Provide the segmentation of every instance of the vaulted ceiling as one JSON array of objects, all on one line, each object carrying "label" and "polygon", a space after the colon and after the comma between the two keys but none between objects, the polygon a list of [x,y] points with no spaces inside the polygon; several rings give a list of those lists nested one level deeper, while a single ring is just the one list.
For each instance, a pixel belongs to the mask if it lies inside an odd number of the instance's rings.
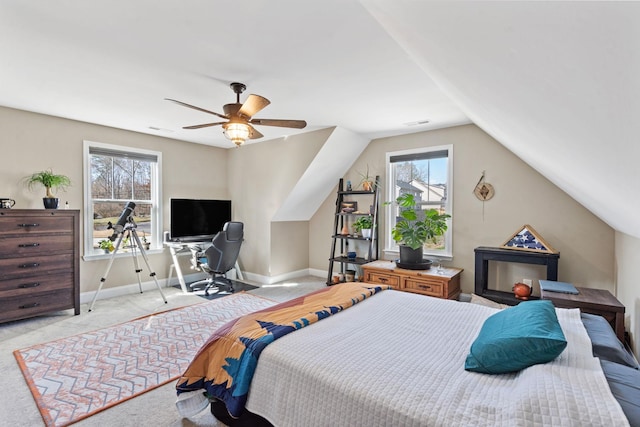
[{"label": "vaulted ceiling", "polygon": [[241,101],[250,93],[260,94],[273,102],[255,117],[307,120],[309,126],[301,131],[263,126],[258,128],[268,139],[337,125],[370,139],[473,122],[614,228],[640,238],[638,154],[640,77],[640,2],[421,2],[412,0],[238,1],[187,0],[183,1],[117,0],[106,2],[71,0],[48,2],[37,0],[3,0],[0,6],[0,49],[2,53],[0,105],[214,146],[233,147],[218,127],[184,131],[183,126],[219,121],[215,116],[164,101],[169,97],[216,112],[236,98],[228,84],[236,80],[248,85]]}]

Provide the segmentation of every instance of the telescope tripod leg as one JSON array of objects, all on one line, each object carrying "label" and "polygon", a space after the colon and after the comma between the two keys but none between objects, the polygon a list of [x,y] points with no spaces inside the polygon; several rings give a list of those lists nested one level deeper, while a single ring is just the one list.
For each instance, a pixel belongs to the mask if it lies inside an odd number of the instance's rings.
[{"label": "telescope tripod leg", "polygon": [[94,296],[88,311],[91,312],[93,308],[98,295],[102,288],[110,270],[114,260],[117,252],[121,244],[124,235],[121,233],[118,239],[112,254],[105,272],[103,276],[101,277],[99,287]]},{"label": "telescope tripod leg", "polygon": [[[137,234],[135,228],[132,232],[133,238],[135,239],[135,243],[139,249],[145,263],[150,273],[150,275],[153,279],[158,290],[165,304],[168,302],[165,296],[157,279],[155,271],[153,271],[150,265],[143,245]],[[137,271],[138,270],[137,256],[135,262]],[[141,284],[140,289],[142,293]],[[139,282],[140,284],[140,277]]]},{"label": "telescope tripod leg", "polygon": [[142,285],[141,280],[141,274],[142,270],[139,266],[136,248],[134,243],[131,252],[132,256],[139,286],[139,289],[140,293],[143,293]]}]

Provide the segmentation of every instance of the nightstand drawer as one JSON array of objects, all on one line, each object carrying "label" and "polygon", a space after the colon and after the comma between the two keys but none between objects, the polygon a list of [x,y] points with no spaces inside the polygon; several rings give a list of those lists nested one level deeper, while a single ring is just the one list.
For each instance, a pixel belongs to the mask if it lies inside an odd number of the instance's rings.
[{"label": "nightstand drawer", "polygon": [[434,281],[426,279],[416,279],[409,277],[404,279],[404,288],[409,291],[416,292],[436,297],[445,297],[443,290],[443,286],[442,282]]},{"label": "nightstand drawer", "polygon": [[372,283],[376,283],[388,285],[396,289],[400,289],[400,277],[398,276],[381,273],[373,272],[367,272],[365,279],[366,282]]}]

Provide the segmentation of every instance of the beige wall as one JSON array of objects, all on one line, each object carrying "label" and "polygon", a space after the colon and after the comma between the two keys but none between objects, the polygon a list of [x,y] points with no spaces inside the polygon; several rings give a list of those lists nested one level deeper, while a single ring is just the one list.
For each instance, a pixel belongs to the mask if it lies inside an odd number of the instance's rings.
[{"label": "beige wall", "polygon": [[[278,239],[272,243],[274,248],[282,248],[295,253],[308,253],[310,245],[307,234],[302,235],[298,233],[294,236],[273,236],[271,219],[331,133],[333,129],[325,129],[286,138],[245,145],[238,149],[229,150],[228,163],[228,175],[229,193],[235,206],[234,219],[245,222],[245,241],[240,253],[240,267],[245,272],[268,277],[290,272],[289,268],[297,269],[299,263],[291,264],[287,257],[278,255],[271,257],[272,239]],[[307,258],[305,268],[309,264]]]},{"label": "beige wall", "polygon": [[[614,231],[475,125],[466,125],[446,129],[373,140],[345,177],[357,183],[360,179],[357,171],[364,171],[369,163],[370,174],[382,176],[382,182],[386,183],[385,152],[422,147],[452,144],[454,148],[453,259],[445,264],[463,268],[462,281],[463,292],[472,292],[474,285],[474,248],[481,246],[501,246],[508,238],[525,224],[529,224],[552,246],[560,252],[559,280],[571,281],[582,286],[613,289],[614,266]],[[322,247],[311,249],[310,268],[326,270],[332,224],[335,195],[331,195],[312,219],[310,226],[311,241],[321,241]],[[535,279],[544,277],[539,268],[523,264],[496,263],[490,267],[490,288],[510,291],[513,284],[524,277]],[[496,193],[493,199],[483,204],[471,193],[483,171],[486,171],[486,181],[493,185]],[[384,210],[382,211],[380,236],[384,236]],[[394,254],[386,254],[385,259],[394,259]]]},{"label": "beige wall", "polygon": [[271,222],[271,246],[269,251],[271,259],[271,276],[276,277],[284,275],[307,270],[309,263],[309,225],[309,221],[289,221],[285,222]]},{"label": "beige wall", "polygon": [[[44,169],[52,168],[54,172],[69,176],[73,184],[67,192],[57,194],[62,202],[69,201],[71,208],[84,210],[83,191],[83,140],[161,151],[163,155],[163,217],[164,229],[168,230],[170,221],[169,200],[173,197],[228,198],[226,150],[102,126],[0,107],[0,128],[2,132],[2,158],[3,166],[0,170],[0,196],[16,199],[16,208],[34,208],[41,209],[44,190],[30,192],[20,182],[23,177]],[[105,284],[105,288],[138,283],[131,257],[115,259]],[[81,292],[96,290],[107,266],[107,260],[87,261],[81,260],[80,273]],[[167,250],[163,254],[150,255],[150,263],[160,279],[166,277],[171,262]],[[145,267],[142,280],[150,280]]]},{"label": "beige wall", "polygon": [[636,356],[640,356],[640,264],[640,239],[635,238],[623,233],[616,232],[616,243],[615,247],[617,272],[616,283],[616,296],[626,306],[625,321],[626,329],[630,334],[633,347]]},{"label": "beige wall", "polygon": [[[1,143],[3,166],[0,170],[0,196],[15,198],[18,208],[41,208],[43,191],[29,192],[20,181],[25,176],[48,167],[70,177],[74,185],[65,193],[58,194],[63,201],[68,200],[72,208],[83,210],[82,143],[86,140],[161,151],[163,155],[164,228],[169,229],[169,201],[171,197],[231,198],[233,202],[233,217],[246,223],[246,239],[240,256],[244,272],[271,277],[307,269],[322,272],[327,271],[334,212],[335,190],[324,202],[309,222],[272,223],[271,218],[331,133],[331,129],[327,129],[227,150],[0,107],[0,128],[4,131]],[[636,342],[640,329],[640,293],[636,278],[640,275],[636,256],[640,251],[640,240],[614,231],[474,125],[469,125],[416,134],[373,140],[344,178],[357,183],[360,179],[357,172],[365,170],[368,163],[372,175],[379,174],[385,183],[385,152],[417,147],[454,144],[454,258],[449,264],[464,268],[462,287],[465,292],[473,292],[474,266],[473,249],[478,246],[499,246],[524,224],[530,224],[553,246],[560,251],[560,278],[584,286],[610,289],[627,307],[627,326]],[[511,265],[504,263],[492,266],[492,287],[507,289],[524,274],[539,278],[541,273],[524,264]],[[106,261],[81,261],[81,292],[95,290],[106,267]],[[107,287],[133,284],[137,282],[131,261],[125,258],[116,260],[108,278]],[[483,204],[472,195],[472,190],[483,170],[496,191],[494,199]],[[166,276],[171,260],[167,252],[150,256],[150,263],[161,279]]]}]

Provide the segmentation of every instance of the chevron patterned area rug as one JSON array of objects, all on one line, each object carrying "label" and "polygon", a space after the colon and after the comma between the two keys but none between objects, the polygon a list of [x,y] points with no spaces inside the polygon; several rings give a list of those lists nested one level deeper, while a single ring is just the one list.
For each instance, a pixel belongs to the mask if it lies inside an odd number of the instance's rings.
[{"label": "chevron patterned area rug", "polygon": [[195,354],[213,332],[228,321],[241,315],[273,306],[276,302],[246,293],[238,293],[222,298],[147,316],[114,326],[53,341],[14,351],[15,356],[34,397],[46,425],[50,427],[62,427],[76,422],[131,398],[175,380],[185,371]]}]

